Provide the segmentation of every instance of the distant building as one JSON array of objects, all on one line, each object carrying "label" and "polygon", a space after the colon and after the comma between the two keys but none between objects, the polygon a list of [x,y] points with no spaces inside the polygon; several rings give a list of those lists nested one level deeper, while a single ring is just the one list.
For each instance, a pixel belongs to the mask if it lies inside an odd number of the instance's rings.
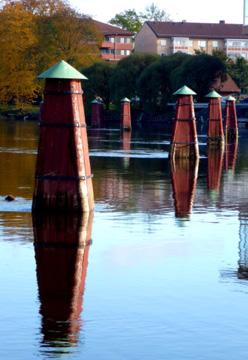
[{"label": "distant building", "polygon": [[185,21],[179,22],[155,22],[149,21],[145,22],[142,28],[135,38],[135,52],[144,53],[155,53],[161,55],[167,55],[179,52],[183,52],[189,54],[194,54],[196,50],[205,52],[211,55],[214,49],[222,50],[231,58],[243,57],[248,61],[248,32],[244,31],[244,26],[240,24],[226,24],[224,20],[222,20],[218,23],[189,23]]},{"label": "distant building", "polygon": [[101,57],[105,60],[110,61],[118,61],[123,58],[131,54],[134,48],[133,33],[122,29],[118,27],[107,24],[94,20],[94,22],[98,30],[102,33],[104,38],[100,48],[101,53]]},{"label": "distant building", "polygon": [[227,78],[225,81],[221,81],[221,80],[222,79],[218,78],[213,85],[213,88],[218,91],[219,94],[223,96],[234,95],[240,95],[241,91],[241,90],[234,81],[228,73]]}]

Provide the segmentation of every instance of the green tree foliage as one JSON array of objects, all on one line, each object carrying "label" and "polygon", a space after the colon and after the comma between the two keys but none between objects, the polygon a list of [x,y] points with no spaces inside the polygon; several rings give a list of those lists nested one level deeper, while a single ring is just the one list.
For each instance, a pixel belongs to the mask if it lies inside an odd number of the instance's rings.
[{"label": "green tree foliage", "polygon": [[118,62],[113,75],[110,83],[112,96],[115,101],[119,102],[122,98],[127,97],[131,98],[137,95],[138,93],[137,81],[143,70],[152,63],[158,59],[158,55],[148,54],[133,54],[125,58]]},{"label": "green tree foliage", "polygon": [[247,93],[248,87],[248,66],[247,62],[244,58],[240,57],[235,60],[236,61],[229,62],[228,67],[228,72],[240,88],[243,93]]},{"label": "green tree foliage", "polygon": [[140,18],[141,17],[143,21],[170,21],[170,17],[168,13],[167,14],[165,10],[161,10],[154,2],[145,8],[145,12],[140,14]]},{"label": "green tree foliage", "polygon": [[96,63],[89,67],[82,70],[83,74],[89,79],[84,82],[84,88],[86,96],[88,103],[92,101],[96,97],[101,97],[105,104],[108,110],[111,98],[110,89],[110,80],[113,75],[116,65],[110,62],[101,61]]},{"label": "green tree foliage", "polygon": [[134,9],[129,9],[115,15],[109,22],[110,23],[118,26],[124,29],[135,33],[139,32],[142,26],[145,21],[170,21],[170,17],[165,11],[160,9],[154,2],[145,8],[145,11],[139,13]]},{"label": "green tree foliage", "polygon": [[157,61],[153,63],[145,69],[141,74],[138,80],[138,90],[144,110],[151,112],[162,112],[165,110],[168,100],[171,98],[173,85],[171,76],[174,70],[180,67],[185,60],[190,56],[182,53],[177,53],[169,56],[160,57]]},{"label": "green tree foliage", "polygon": [[109,23],[121,27],[121,28],[135,33],[139,31],[142,27],[142,23],[140,17],[134,9],[129,9],[122,12],[120,13],[115,15],[115,17],[110,20]]},{"label": "green tree foliage", "polygon": [[211,89],[215,81],[219,78],[225,79],[226,73],[226,64],[217,57],[205,54],[201,54],[199,55],[192,55],[187,57],[180,67],[176,68],[171,75],[172,92],[174,91],[181,87],[181,86],[186,85],[193,89],[197,94],[198,99],[202,100],[210,89]]}]

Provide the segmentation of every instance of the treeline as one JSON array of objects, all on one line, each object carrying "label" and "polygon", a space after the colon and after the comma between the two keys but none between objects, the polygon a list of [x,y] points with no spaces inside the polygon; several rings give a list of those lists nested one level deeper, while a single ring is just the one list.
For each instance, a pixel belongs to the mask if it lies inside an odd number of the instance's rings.
[{"label": "treeline", "polygon": [[101,35],[96,28],[92,20],[84,14],[79,13],[72,8],[66,0],[24,0],[12,1],[1,1],[0,18],[0,103],[17,104],[18,105],[32,101],[40,96],[42,84],[37,81],[37,75],[58,61],[64,59],[77,68],[88,66],[100,59],[99,46],[101,39]]},{"label": "treeline", "polygon": [[202,100],[218,78],[225,80],[226,76],[226,63],[219,57],[205,54],[191,55],[180,53],[175,54],[161,57],[162,56],[147,54],[134,54],[121,60],[115,65],[109,62],[99,62],[81,70],[90,79],[84,82],[84,86],[87,103],[95,97],[101,97],[108,108],[111,103],[118,104],[122,98],[127,97],[135,99],[139,98],[142,109],[147,112],[158,113],[164,112],[168,101],[173,99],[172,93],[185,84],[190,87],[197,93],[198,100]]}]

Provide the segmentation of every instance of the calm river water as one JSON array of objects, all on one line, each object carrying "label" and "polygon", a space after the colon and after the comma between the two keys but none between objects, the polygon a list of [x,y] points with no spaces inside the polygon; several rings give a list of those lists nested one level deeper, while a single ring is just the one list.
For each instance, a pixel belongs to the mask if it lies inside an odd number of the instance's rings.
[{"label": "calm river water", "polygon": [[[31,207],[38,132],[37,124],[33,123],[0,121],[0,282],[1,286],[0,309],[0,359],[49,359],[156,360],[217,360],[246,358],[248,354],[248,279],[248,205],[248,130],[241,130],[238,147],[234,144],[229,146],[225,154],[207,153],[206,138],[200,137],[201,163],[188,166],[182,163],[171,169],[168,161],[169,137],[164,134],[133,134],[124,138],[118,130],[88,130],[96,205],[93,219],[57,218],[52,219],[32,218]],[[81,239],[84,244],[77,248],[68,244],[57,246],[61,239]],[[8,194],[16,196],[16,202],[6,203],[3,197]]]}]

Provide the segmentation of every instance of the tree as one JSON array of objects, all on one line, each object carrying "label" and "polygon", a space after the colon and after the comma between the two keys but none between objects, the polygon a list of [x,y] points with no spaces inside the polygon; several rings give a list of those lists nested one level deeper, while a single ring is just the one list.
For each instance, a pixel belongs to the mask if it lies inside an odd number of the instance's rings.
[{"label": "tree", "polygon": [[154,113],[157,112],[164,112],[166,108],[168,100],[172,95],[172,90],[173,86],[171,76],[172,72],[176,69],[180,67],[183,62],[190,56],[182,53],[177,53],[172,55],[161,57],[156,61],[146,68],[141,74],[138,80],[138,93],[141,99],[141,102],[145,111]]},{"label": "tree", "polygon": [[155,3],[153,3],[146,7],[145,12],[140,15],[144,22],[145,21],[170,21],[170,18],[169,14],[167,14],[165,10],[161,10]]},{"label": "tree", "polygon": [[159,55],[149,54],[133,54],[119,61],[116,67],[110,83],[111,88],[111,92],[113,100],[119,102],[122,98],[127,97],[131,98],[136,96],[138,91],[137,85],[137,81],[143,70],[148,66],[159,58]]},{"label": "tree", "polygon": [[109,23],[116,25],[124,29],[135,33],[139,32],[142,26],[145,21],[170,21],[170,17],[166,12],[166,11],[159,9],[159,7],[154,3],[150,4],[152,5],[147,6],[143,12],[139,13],[136,12],[136,10],[132,9],[125,10],[125,11],[115,15],[115,17],[110,20]]},{"label": "tree", "polygon": [[120,27],[123,29],[136,33],[137,32],[141,29],[142,25],[142,23],[140,17],[134,9],[129,9],[122,12],[120,13],[115,15],[115,17],[110,20],[109,23]]},{"label": "tree", "polygon": [[186,85],[193,89],[197,94],[198,99],[202,100],[212,87],[214,83],[218,78],[225,79],[226,75],[226,66],[224,62],[218,58],[214,56],[206,54],[202,54],[198,55],[188,56],[182,64],[172,72],[171,77],[171,82],[173,85],[173,92],[179,88],[184,85]]},{"label": "tree", "polygon": [[246,92],[248,87],[248,66],[247,62],[243,57],[239,57],[234,61],[228,64],[228,72],[240,88],[242,92]]},{"label": "tree", "polygon": [[110,87],[110,80],[114,72],[116,65],[110,62],[102,61],[94,64],[89,67],[82,70],[83,74],[89,79],[84,83],[84,88],[86,96],[87,104],[93,100],[97,96],[102,98],[108,110],[111,98]]},{"label": "tree", "polygon": [[35,35],[35,20],[33,15],[25,11],[24,7],[19,3],[11,3],[4,6],[0,12],[0,51],[1,55],[0,60],[0,102],[5,103],[12,102],[18,104],[31,101],[36,94],[39,87],[36,78],[35,63],[34,61],[33,50],[37,43],[37,39]]}]

